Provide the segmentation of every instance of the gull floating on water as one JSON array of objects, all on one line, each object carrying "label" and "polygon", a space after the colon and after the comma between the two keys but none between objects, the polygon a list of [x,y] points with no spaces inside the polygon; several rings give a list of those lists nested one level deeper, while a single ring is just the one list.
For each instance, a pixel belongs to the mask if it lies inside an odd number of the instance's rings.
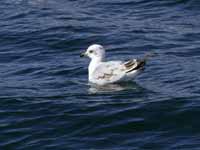
[{"label": "gull floating on water", "polygon": [[88,69],[89,77],[88,75],[89,81],[90,82],[99,85],[103,85],[113,83],[132,80],[144,67],[144,66],[149,55],[147,55],[142,59],[132,59],[128,61],[122,62],[124,61],[105,61],[105,51],[104,47],[98,44],[93,44],[87,48],[86,52],[85,52],[80,55],[81,57],[86,56],[88,56],[91,60]]}]

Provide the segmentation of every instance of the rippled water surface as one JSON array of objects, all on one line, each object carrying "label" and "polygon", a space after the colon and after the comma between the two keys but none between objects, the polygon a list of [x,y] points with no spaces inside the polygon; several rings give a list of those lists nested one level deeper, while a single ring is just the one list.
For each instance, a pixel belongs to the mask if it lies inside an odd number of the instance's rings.
[{"label": "rippled water surface", "polygon": [[[74,150],[139,150],[147,149],[158,150],[162,149],[167,150],[179,149],[184,150],[198,150],[200,146],[200,123],[199,119],[200,109],[200,12],[200,2],[196,0],[99,0],[92,1],[81,0],[1,0],[0,4],[0,150],[7,150]],[[109,59],[120,59],[124,60],[141,57],[146,53],[154,51],[157,55],[147,62],[146,69],[131,83],[126,83],[118,85],[112,85],[101,87],[95,87],[88,84],[87,77],[87,67],[89,59],[79,59],[79,54],[85,50],[92,43],[98,43],[105,46]]]}]

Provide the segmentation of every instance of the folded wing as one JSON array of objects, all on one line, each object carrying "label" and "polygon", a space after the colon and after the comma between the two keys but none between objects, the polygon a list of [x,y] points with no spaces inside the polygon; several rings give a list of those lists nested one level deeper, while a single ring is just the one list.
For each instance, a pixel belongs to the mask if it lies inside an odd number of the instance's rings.
[{"label": "folded wing", "polygon": [[122,80],[127,77],[125,76],[138,71],[136,70],[139,70],[143,68],[145,64],[145,61],[133,59],[126,62],[116,61],[105,62],[99,65],[95,70],[92,75],[93,76],[92,80],[93,80],[92,82],[99,84],[104,84],[117,82]]},{"label": "folded wing", "polygon": [[119,61],[112,61],[110,62],[106,62],[101,64],[97,67],[93,73],[93,79],[97,82],[99,83],[97,84],[111,83],[119,81],[125,76],[125,69],[123,63]]}]

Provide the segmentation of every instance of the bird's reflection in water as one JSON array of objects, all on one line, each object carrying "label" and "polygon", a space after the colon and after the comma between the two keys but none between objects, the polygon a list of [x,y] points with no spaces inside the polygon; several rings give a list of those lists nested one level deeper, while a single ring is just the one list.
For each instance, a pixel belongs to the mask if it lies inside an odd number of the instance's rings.
[{"label": "bird's reflection in water", "polygon": [[124,82],[126,83],[121,83],[109,84],[103,85],[99,86],[101,85],[90,84],[89,93],[93,94],[98,93],[116,92],[126,90],[130,90],[130,89],[138,91],[139,90],[144,89],[135,82]]}]

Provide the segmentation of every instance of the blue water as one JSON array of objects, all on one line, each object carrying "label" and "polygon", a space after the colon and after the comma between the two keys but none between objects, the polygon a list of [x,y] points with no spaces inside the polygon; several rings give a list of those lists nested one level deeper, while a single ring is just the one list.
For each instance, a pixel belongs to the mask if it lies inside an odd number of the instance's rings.
[{"label": "blue water", "polygon": [[[200,2],[196,0],[97,0],[93,1],[85,0],[1,0],[0,5],[0,150],[110,150],[187,150],[200,150],[200,145],[200,87]],[[109,59],[117,59],[126,60],[130,58],[139,58],[150,51],[158,54],[147,62],[146,69],[131,83],[126,83],[118,85],[111,85],[99,88],[89,85],[87,79],[87,67],[89,59],[79,59],[79,54],[85,50],[92,43],[104,44]]]}]

